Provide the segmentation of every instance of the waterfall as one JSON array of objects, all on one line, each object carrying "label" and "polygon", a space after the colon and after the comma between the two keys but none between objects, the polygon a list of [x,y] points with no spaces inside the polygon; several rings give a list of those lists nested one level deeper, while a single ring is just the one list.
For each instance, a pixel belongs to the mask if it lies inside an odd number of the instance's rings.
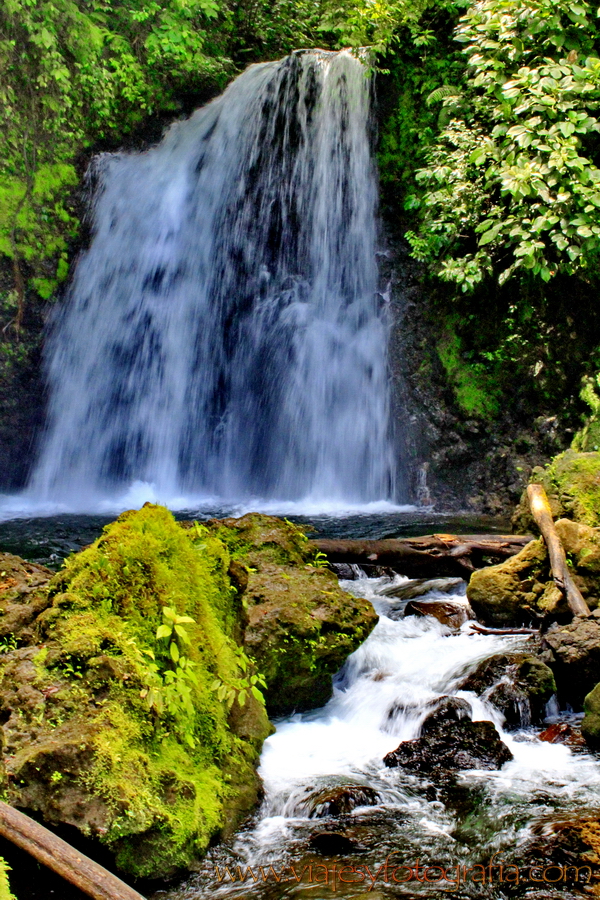
[{"label": "waterfall", "polygon": [[28,491],[40,499],[63,500],[102,497],[140,481],[148,484],[163,498],[180,494],[225,498],[324,499],[361,503],[394,497],[394,467],[388,420],[387,315],[377,288],[376,243],[376,178],[369,142],[369,83],[364,66],[348,52],[300,51],[281,61],[250,66],[219,98],[169,129],[161,144],[143,153],[102,154],[95,162],[91,246],[78,263],[67,303],[48,343],[47,370],[50,398],[47,427]]}]

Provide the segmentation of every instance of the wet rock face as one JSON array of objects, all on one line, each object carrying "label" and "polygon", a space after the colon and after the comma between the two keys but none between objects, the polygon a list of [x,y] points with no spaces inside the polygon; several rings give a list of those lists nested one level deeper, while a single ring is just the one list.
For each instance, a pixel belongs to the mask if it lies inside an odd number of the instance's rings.
[{"label": "wet rock face", "polygon": [[[540,538],[530,543],[517,554],[501,564],[477,571],[472,574],[467,590],[467,596],[477,617],[487,624],[494,626],[507,626],[527,624],[534,622],[570,621],[572,616],[565,597],[555,584],[550,573],[548,557],[544,542]],[[597,608],[600,598],[600,529],[562,519],[556,522],[556,528],[572,567],[573,577],[591,609]]]},{"label": "wet rock face", "polygon": [[382,596],[397,598],[401,600],[412,600],[434,591],[441,593],[453,594],[462,590],[465,584],[464,579],[457,577],[445,577],[447,578],[425,579],[413,579],[406,583],[382,588],[379,592]]},{"label": "wet rock face", "polygon": [[333,692],[331,677],[348,657],[366,638],[379,619],[369,601],[351,596],[342,590],[334,573],[319,563],[301,531],[290,524],[271,516],[249,514],[239,519],[217,520],[211,523],[214,532],[227,546],[233,559],[243,562],[248,568],[248,582],[244,597],[247,611],[245,648],[267,680],[265,696],[268,712],[273,717],[323,706]]},{"label": "wet rock face", "polygon": [[460,685],[461,690],[472,691],[492,703],[504,715],[507,728],[520,727],[541,722],[544,717],[546,704],[557,690],[552,670],[534,655],[516,654],[498,654],[483,661]]},{"label": "wet rock face", "polygon": [[501,740],[493,724],[489,722],[472,722],[469,704],[457,698],[445,698],[439,707],[431,713],[423,723],[421,737],[416,740],[401,743],[396,750],[386,755],[383,761],[387,767],[401,767],[411,772],[442,778],[459,770],[478,769],[496,770],[512,758],[511,752]]},{"label": "wet rock face", "polygon": [[585,740],[581,732],[568,723],[562,722],[558,722],[552,724],[539,734],[539,739],[544,742],[556,744],[564,744],[573,748],[580,748],[585,746]]},{"label": "wet rock face", "polygon": [[569,624],[548,632],[544,637],[556,660],[553,665],[560,696],[569,702],[580,707],[585,697],[595,686],[598,681],[600,669],[600,610],[595,610],[589,618],[576,618]]},{"label": "wet rock face", "polygon": [[597,684],[593,690],[585,696],[584,705],[585,714],[581,726],[581,732],[587,744],[594,749],[600,749],[600,684]]}]

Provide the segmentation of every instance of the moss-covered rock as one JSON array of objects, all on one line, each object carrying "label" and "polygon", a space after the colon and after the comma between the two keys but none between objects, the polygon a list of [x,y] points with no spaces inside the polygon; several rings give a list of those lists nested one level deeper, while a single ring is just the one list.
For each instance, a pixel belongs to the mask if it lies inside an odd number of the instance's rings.
[{"label": "moss-covered rock", "polygon": [[[530,482],[544,485],[554,518],[567,518],[592,527],[600,526],[600,452],[577,452],[573,450],[568,450],[554,458],[545,468],[537,467],[533,469]],[[537,527],[531,515],[525,491],[513,517],[513,528],[517,533],[537,532]]]},{"label": "moss-covered rock", "polygon": [[509,653],[497,654],[482,661],[477,667],[460,685],[461,690],[472,691],[480,696],[485,694],[485,698],[504,714],[507,728],[515,728],[540,723],[544,717],[546,704],[557,690],[552,670],[541,660],[530,653]]},{"label": "moss-covered rock", "polygon": [[600,749],[600,682],[587,694],[584,700],[584,710],[585,714],[581,726],[581,731],[587,743],[595,749]]},{"label": "moss-covered rock", "polygon": [[[528,623],[534,621],[569,621],[572,616],[565,598],[552,579],[546,547],[542,539],[537,539],[526,545],[519,553],[500,564],[479,570],[472,574],[467,590],[468,599],[478,618],[491,625],[511,625]],[[600,605],[600,529],[563,519],[556,522],[556,528],[565,549],[574,579],[591,610]]]},{"label": "moss-covered rock", "polygon": [[245,594],[248,620],[245,636],[245,648],[265,677],[267,685],[265,696],[269,713],[274,716],[317,707],[328,701],[332,691],[331,675],[337,671],[345,660],[366,638],[378,620],[370,603],[340,590],[337,578],[315,555],[303,533],[291,523],[260,514],[249,514],[239,519],[228,519],[211,523],[211,530],[227,547],[234,561],[240,561],[248,566],[248,583]]},{"label": "moss-covered rock", "polygon": [[41,813],[46,821],[69,824],[109,845],[121,869],[138,876],[157,877],[190,865],[216,835],[235,826],[255,803],[260,785],[254,769],[262,743],[271,728],[247,658],[233,637],[243,631],[243,608],[239,592],[229,579],[230,554],[225,544],[206,528],[182,529],[165,508],[147,505],[142,510],[123,514],[93,545],[71,558],[46,587],[30,588],[44,573],[5,556],[1,560],[0,626],[11,623],[0,659],[0,714],[5,738],[4,759],[8,781],[8,802]]}]

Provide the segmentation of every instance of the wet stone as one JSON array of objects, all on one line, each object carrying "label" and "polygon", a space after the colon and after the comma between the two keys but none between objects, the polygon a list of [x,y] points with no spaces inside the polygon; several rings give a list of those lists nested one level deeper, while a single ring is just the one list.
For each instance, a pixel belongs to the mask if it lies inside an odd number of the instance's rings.
[{"label": "wet stone", "polygon": [[331,788],[326,788],[311,795],[306,802],[309,808],[309,818],[315,818],[336,817],[348,814],[357,807],[377,805],[380,799],[377,791],[370,787],[357,785],[342,785]]},{"label": "wet stone", "polygon": [[404,611],[404,615],[432,616],[441,623],[457,630],[466,622],[474,618],[472,611],[467,603],[435,600],[412,600],[407,603]]},{"label": "wet stone", "polygon": [[492,722],[473,722],[468,719],[456,721],[442,719],[437,722],[430,723],[429,727],[421,737],[416,740],[401,743],[398,748],[385,756],[383,762],[388,767],[401,767],[410,772],[426,774],[435,777],[443,777],[449,773],[462,770],[475,769],[495,770],[513,758],[509,749],[502,741]]},{"label": "wet stone", "polygon": [[447,577],[449,578],[427,579],[414,579],[406,583],[399,585],[393,585],[382,588],[379,592],[382,596],[396,598],[402,600],[409,600],[420,597],[432,592],[447,593],[453,593],[462,592],[466,585],[465,581],[461,578],[455,577]]}]

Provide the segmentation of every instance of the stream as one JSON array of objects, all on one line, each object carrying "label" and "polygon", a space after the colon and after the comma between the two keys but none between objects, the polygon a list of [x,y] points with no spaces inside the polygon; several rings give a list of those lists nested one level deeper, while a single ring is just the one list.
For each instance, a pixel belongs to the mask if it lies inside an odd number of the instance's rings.
[{"label": "stream", "polygon": [[[324,708],[278,720],[276,732],[265,742],[260,767],[266,793],[259,813],[231,842],[210,851],[199,873],[177,887],[154,894],[152,900],[194,900],[202,898],[358,897],[363,896],[437,897],[524,896],[551,898],[574,896],[563,869],[550,865],[532,868],[529,846],[536,837],[542,846],[551,823],[571,814],[600,809],[600,765],[593,754],[538,740],[539,727],[506,732],[500,712],[459,685],[484,658],[502,652],[527,649],[529,637],[468,634],[468,622],[457,634],[431,617],[397,617],[398,602],[379,593],[391,579],[363,577],[341,583],[345,589],[372,602],[381,618],[375,629],[334,678],[334,695]],[[514,757],[499,770],[461,772],[454,783],[439,791],[430,780],[385,767],[382,758],[402,741],[415,738],[433,701],[449,694],[470,702],[474,720],[492,720]],[[369,803],[335,818],[318,802],[332,787],[366,788]],[[432,592],[426,599],[446,597]],[[396,575],[397,584],[408,580]]]}]

